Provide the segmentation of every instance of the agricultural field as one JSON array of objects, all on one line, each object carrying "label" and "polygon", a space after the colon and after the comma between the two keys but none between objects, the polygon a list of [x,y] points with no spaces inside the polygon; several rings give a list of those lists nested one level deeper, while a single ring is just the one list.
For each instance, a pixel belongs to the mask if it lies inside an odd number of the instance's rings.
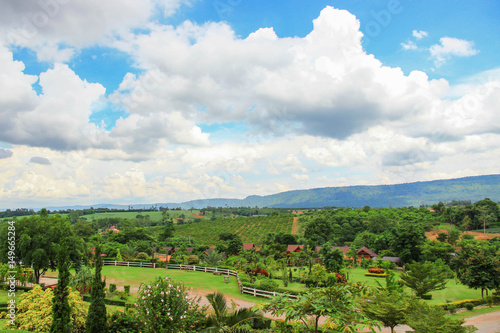
[{"label": "agricultural field", "polygon": [[225,232],[229,232],[237,234],[244,242],[250,242],[258,244],[262,243],[267,233],[273,232],[277,233],[281,232],[290,234],[292,230],[293,220],[293,215],[283,214],[279,215],[271,216],[247,217],[249,218],[240,217],[233,219],[227,219],[211,221],[203,221],[196,223],[175,226],[175,236],[190,236],[198,241],[202,241],[206,244],[215,244],[218,240],[218,234]]}]

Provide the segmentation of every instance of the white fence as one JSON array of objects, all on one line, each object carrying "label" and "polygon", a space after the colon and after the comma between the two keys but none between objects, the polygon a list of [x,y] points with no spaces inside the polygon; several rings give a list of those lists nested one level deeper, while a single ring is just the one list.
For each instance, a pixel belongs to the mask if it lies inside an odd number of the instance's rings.
[{"label": "white fence", "polygon": [[[273,292],[246,287],[241,284],[239,277],[237,272],[232,270],[227,269],[207,267],[191,265],[167,264],[167,269],[178,269],[194,271],[210,272],[214,274],[226,275],[231,276],[235,276],[237,280],[240,289],[240,293],[249,294],[255,296],[268,297],[272,297],[283,294],[277,292]],[[295,295],[284,295],[296,299],[299,297]]]},{"label": "white fence", "polygon": [[134,262],[122,261],[104,260],[103,265],[123,266],[132,267],[143,267],[156,268],[156,264],[155,263],[141,262]]}]

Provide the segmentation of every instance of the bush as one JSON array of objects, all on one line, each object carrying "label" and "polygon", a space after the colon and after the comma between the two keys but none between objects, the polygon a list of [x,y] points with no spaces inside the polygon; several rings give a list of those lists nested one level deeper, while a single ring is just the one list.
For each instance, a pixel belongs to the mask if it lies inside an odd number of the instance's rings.
[{"label": "bush", "polygon": [[187,264],[190,265],[195,265],[199,263],[200,261],[199,257],[196,255],[192,255],[187,258]]},{"label": "bush", "polygon": [[141,322],[139,320],[136,316],[128,313],[124,313],[120,311],[115,311],[112,315],[108,315],[109,332],[132,333],[139,333],[140,331]]},{"label": "bush", "polygon": [[128,294],[130,294],[130,285],[124,285],[124,292]]},{"label": "bush", "polygon": [[450,305],[452,306],[448,306],[447,309],[448,310],[450,314],[455,314],[457,310],[456,306]]},{"label": "bush", "polygon": [[432,294],[423,294],[421,298],[425,300],[431,300],[432,298]]},{"label": "bush", "polygon": [[379,274],[383,274],[385,273],[383,269],[381,268],[369,268],[368,271],[370,273]]},{"label": "bush", "polygon": [[370,273],[366,273],[363,275],[367,276],[378,277],[385,277],[388,275],[384,273],[385,274]]},{"label": "bush", "polygon": [[109,292],[111,293],[115,292],[117,288],[116,289],[116,284],[109,284]]},{"label": "bush", "polygon": [[472,311],[474,308],[474,304],[473,304],[469,302],[468,302],[464,304],[464,306],[467,310]]},{"label": "bush", "polygon": [[167,278],[158,277],[148,284],[141,284],[136,302],[135,304],[139,318],[144,324],[142,327],[142,332],[149,333],[163,332],[168,333],[181,332],[192,326],[197,326],[203,317],[199,307],[194,299],[190,299],[186,288],[181,284],[172,281]]},{"label": "bush", "polygon": [[259,289],[269,291],[275,291],[278,287],[278,283],[273,280],[268,278],[264,278],[259,281]]}]

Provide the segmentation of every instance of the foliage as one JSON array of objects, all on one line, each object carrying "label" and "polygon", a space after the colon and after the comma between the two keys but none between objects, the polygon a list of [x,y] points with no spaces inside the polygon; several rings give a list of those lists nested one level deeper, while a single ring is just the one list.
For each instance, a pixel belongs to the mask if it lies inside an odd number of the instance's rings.
[{"label": "foliage", "polygon": [[337,249],[333,249],[328,242],[321,248],[320,253],[323,257],[323,263],[325,267],[328,272],[340,272],[344,265],[344,256],[343,252]]},{"label": "foliage", "polygon": [[124,333],[140,333],[141,323],[138,318],[134,315],[128,312],[124,312],[120,311],[116,311],[111,315],[109,316],[107,321],[109,325],[109,332]]},{"label": "foliage", "polygon": [[135,305],[137,310],[139,320],[143,323],[142,329],[146,332],[154,333],[159,332],[182,332],[195,325],[199,319],[200,312],[195,300],[189,298],[187,290],[183,285],[172,281],[167,277],[163,278],[157,277],[154,281],[141,284]]},{"label": "foliage", "polygon": [[[33,267],[36,283],[39,283],[40,276],[49,269],[56,269],[56,263],[57,253],[55,244],[60,244],[62,240],[67,239],[68,243],[72,245],[69,255],[70,260],[79,266],[81,259],[81,253],[83,253],[83,240],[79,237],[75,236],[70,225],[68,220],[59,215],[48,215],[46,210],[42,209],[41,214],[22,218],[15,222],[15,262],[22,261],[25,266]],[[8,248],[8,242],[0,242],[0,256],[3,262],[7,262]],[[7,234],[9,225],[5,223],[0,233],[1,239],[7,239]]]},{"label": "foliage", "polygon": [[203,261],[207,266],[214,267],[218,266],[223,259],[223,255],[215,250],[214,250],[207,253],[204,258]]},{"label": "foliage", "polygon": [[394,327],[405,322],[405,316],[408,306],[404,296],[398,292],[391,292],[386,290],[379,293],[374,293],[364,298],[362,302],[360,303],[362,311],[370,318],[376,320],[381,321],[385,327],[390,327],[392,332],[394,332]]},{"label": "foliage", "polygon": [[[324,288],[318,288],[312,289],[301,295],[300,298],[292,300],[285,296],[279,296],[272,298],[269,303],[259,305],[258,308],[264,311],[269,311],[276,316],[286,315],[286,321],[300,321],[311,331],[316,332],[318,328],[319,320],[321,316],[329,317],[326,325],[337,329],[344,332],[352,331],[356,331],[364,327],[379,326],[377,322],[373,321],[357,310],[358,305],[354,299],[364,291],[364,286],[346,283],[344,284],[337,284]],[[308,324],[308,318],[313,318],[313,325]]]},{"label": "foliage", "polygon": [[262,317],[255,312],[245,308],[235,311],[230,312],[223,294],[218,292],[217,292],[206,295],[206,297],[213,309],[213,313],[208,316],[207,321],[207,328],[202,331],[205,332],[237,332],[242,333],[249,332],[251,331],[241,327],[241,325],[247,323],[251,320]]},{"label": "foliage", "polygon": [[391,236],[390,247],[403,262],[418,261],[421,253],[421,248],[425,240],[425,236],[423,228],[420,225],[411,223],[407,223],[394,226],[391,232]]},{"label": "foliage", "polygon": [[462,249],[459,251],[457,261],[455,262],[457,275],[460,281],[471,288],[476,289],[481,288],[483,296],[483,290],[488,289],[500,289],[500,260],[496,252],[496,247],[487,243],[476,241],[462,241],[461,244]]},{"label": "foliage", "polygon": [[401,275],[401,279],[407,287],[415,291],[417,297],[421,297],[423,295],[435,290],[440,290],[446,288],[447,278],[446,273],[438,270],[432,262],[426,262],[422,263],[418,262],[414,262],[413,264],[407,264],[407,271]]},{"label": "foliage", "polygon": [[70,276],[68,265],[68,256],[66,243],[63,243],[60,247],[58,255],[58,283],[54,289],[53,295],[52,316],[53,317],[50,329],[50,333],[64,333],[72,331],[72,327],[70,315],[71,311],[68,300],[69,292],[69,287],[68,287]]},{"label": "foliage", "polygon": [[105,295],[104,290],[106,282],[101,280],[101,272],[103,264],[101,253],[101,247],[98,243],[95,248],[94,258],[95,264],[95,272],[91,289],[91,300],[86,321],[86,333],[94,333],[105,332],[107,331],[106,308],[104,301]]},{"label": "foliage", "polygon": [[469,333],[478,330],[473,326],[462,326],[465,320],[458,320],[445,316],[445,311],[439,307],[429,305],[422,301],[415,299],[411,300],[408,308],[409,310],[405,317],[406,324],[412,328],[417,333]]},{"label": "foliage", "polygon": [[85,265],[82,265],[75,274],[75,275],[70,278],[70,285],[80,292],[82,296],[90,291],[94,274],[93,273],[91,268]]},{"label": "foliage", "polygon": [[[48,332],[52,324],[53,302],[54,292],[49,288],[44,291],[39,285],[35,285],[31,291],[23,293],[22,297],[17,309],[16,320],[17,329],[38,332]],[[76,291],[73,292],[69,291],[68,298],[68,302],[71,310],[70,315],[72,326],[72,332],[79,333],[83,332],[85,327],[86,307],[85,303],[81,299],[79,293]]]}]

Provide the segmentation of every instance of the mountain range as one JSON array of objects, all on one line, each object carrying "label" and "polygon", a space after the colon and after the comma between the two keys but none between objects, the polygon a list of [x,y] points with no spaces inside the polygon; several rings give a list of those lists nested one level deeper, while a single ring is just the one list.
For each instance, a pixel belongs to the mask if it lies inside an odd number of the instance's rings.
[{"label": "mountain range", "polygon": [[[469,200],[473,203],[487,197],[496,202],[500,201],[500,174],[495,174],[442,180],[425,181],[390,185],[372,185],[317,188],[302,190],[294,190],[263,196],[252,195],[242,199],[219,198],[194,200],[180,203],[163,203],[123,205],[109,204],[96,204],[91,206],[95,208],[126,209],[130,206],[134,208],[148,208],[152,206],[174,208],[179,207],[183,209],[211,207],[267,207],[290,208],[331,207],[362,207],[367,205],[371,207],[401,207],[426,205],[455,200]],[[65,209],[82,209],[90,206],[47,207],[50,211]]]}]

